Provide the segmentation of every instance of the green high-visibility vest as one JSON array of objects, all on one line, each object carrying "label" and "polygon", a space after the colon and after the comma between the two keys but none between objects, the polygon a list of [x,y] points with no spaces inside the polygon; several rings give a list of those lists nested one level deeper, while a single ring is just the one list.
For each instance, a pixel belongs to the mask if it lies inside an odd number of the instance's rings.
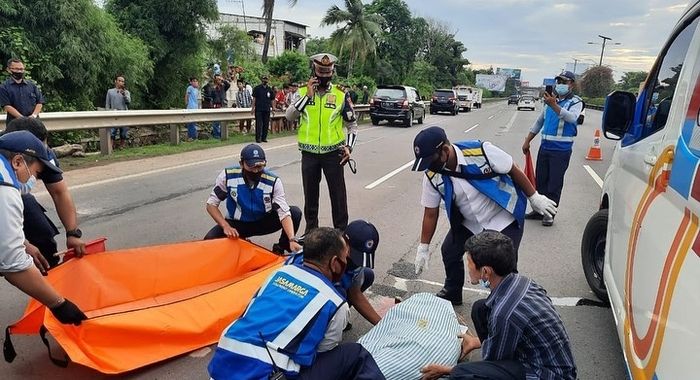
[{"label": "green high-visibility vest", "polygon": [[[322,97],[316,92],[313,99],[310,99],[300,116],[300,122],[298,134],[298,145],[300,150],[318,154],[326,153],[336,151],[345,145],[345,138],[343,130],[343,120],[342,113],[345,100],[345,93],[331,85],[331,87]],[[307,87],[302,87],[298,90],[302,97],[306,95],[307,91]]]}]

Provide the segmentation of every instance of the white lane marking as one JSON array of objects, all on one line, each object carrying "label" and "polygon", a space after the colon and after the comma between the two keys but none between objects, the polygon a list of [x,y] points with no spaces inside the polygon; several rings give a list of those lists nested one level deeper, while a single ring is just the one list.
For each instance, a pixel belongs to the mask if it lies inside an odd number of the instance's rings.
[{"label": "white lane marking", "polygon": [[497,115],[492,115],[488,117],[488,120],[494,119],[493,118]]},{"label": "white lane marking", "polygon": [[583,165],[584,168],[598,185],[602,190],[603,185],[603,181],[593,169],[588,165]]},{"label": "white lane marking", "polygon": [[467,133],[479,126],[478,122],[477,124],[476,124],[468,129],[463,132],[466,133]]},{"label": "white lane marking", "polygon": [[513,114],[513,115],[505,127],[504,132],[508,132],[511,128],[513,125],[515,120],[518,115],[517,111],[516,113]]},{"label": "white lane marking", "polygon": [[[409,291],[409,281],[418,282],[434,286],[442,287],[445,285],[438,282],[422,279],[415,279],[409,280],[389,275],[389,278],[394,280],[394,284],[393,287],[399,290],[405,291]],[[554,306],[575,307],[582,298],[578,297],[550,297]],[[490,294],[490,290],[468,287],[463,287],[464,291],[475,293],[482,295],[486,295]]]},{"label": "white lane marking", "polygon": [[365,187],[365,189],[370,190],[371,190],[392,177],[397,174],[404,170],[413,164],[414,160],[411,160],[405,164],[373,182]]}]

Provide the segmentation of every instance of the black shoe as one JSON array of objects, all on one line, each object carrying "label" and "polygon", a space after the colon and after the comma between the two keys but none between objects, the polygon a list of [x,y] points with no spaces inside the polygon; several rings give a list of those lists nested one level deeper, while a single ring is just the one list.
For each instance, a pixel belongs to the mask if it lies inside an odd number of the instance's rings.
[{"label": "black shoe", "polygon": [[257,144],[261,143],[261,140],[257,140],[256,138],[256,143],[259,143]]},{"label": "black shoe", "polygon": [[461,294],[459,295],[453,295],[449,294],[447,290],[443,288],[437,293],[436,294],[437,297],[447,300],[451,302],[453,306],[458,306],[462,305],[462,299]]},{"label": "black shoe", "polygon": [[532,220],[542,220],[544,216],[534,211],[531,212],[525,215],[525,219]]},{"label": "black shoe", "polygon": [[281,256],[285,254],[285,250],[277,243],[274,243],[272,247],[272,252],[278,255],[282,255]]},{"label": "black shoe", "polygon": [[553,217],[543,217],[542,221],[542,225],[548,227],[553,225],[554,219]]},{"label": "black shoe", "polygon": [[262,142],[268,142],[268,140],[267,139],[263,139]]}]

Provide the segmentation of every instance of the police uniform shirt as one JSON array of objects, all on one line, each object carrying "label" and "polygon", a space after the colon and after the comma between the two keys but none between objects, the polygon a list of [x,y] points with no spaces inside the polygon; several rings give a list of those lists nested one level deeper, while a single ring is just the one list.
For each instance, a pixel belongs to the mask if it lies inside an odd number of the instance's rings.
[{"label": "police uniform shirt", "polygon": [[[501,231],[514,222],[514,217],[506,210],[470,184],[466,179],[451,177],[454,187],[454,205],[458,206],[459,210],[464,218],[462,224],[475,235],[486,229]],[[489,142],[483,142],[483,149],[494,172],[500,174],[507,174],[511,171],[513,164],[513,157]],[[442,199],[440,194],[431,184],[427,176],[423,176],[421,206],[428,208],[438,208]],[[458,146],[451,145],[457,157],[457,165],[468,165]]]},{"label": "police uniform shirt", "polygon": [[[23,271],[29,268],[33,265],[33,259],[26,252],[24,244],[25,238],[23,230],[23,204],[20,193],[16,188],[10,186],[0,185],[0,272],[18,272]],[[0,170],[4,169],[0,163]]]},{"label": "police uniform shirt", "polygon": [[[290,208],[286,200],[283,184],[281,179],[278,177],[273,189],[272,203],[278,205],[277,212],[280,220],[284,219],[287,216],[291,216]],[[217,177],[214,189],[219,188],[226,194],[228,191],[226,177],[226,170],[224,169]],[[207,201],[208,204],[218,207],[222,201],[213,189]],[[230,219],[230,215],[226,215],[226,219]]]}]

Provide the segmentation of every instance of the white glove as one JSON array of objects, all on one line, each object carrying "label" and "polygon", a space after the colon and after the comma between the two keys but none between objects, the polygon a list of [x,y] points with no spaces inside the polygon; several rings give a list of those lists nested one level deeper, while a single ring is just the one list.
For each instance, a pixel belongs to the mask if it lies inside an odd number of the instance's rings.
[{"label": "white glove", "polygon": [[542,195],[536,192],[528,198],[533,210],[538,213],[548,217],[553,217],[556,215],[557,211],[556,203],[552,200]]},{"label": "white glove", "polygon": [[425,268],[426,271],[429,267],[429,261],[430,257],[429,244],[420,243],[417,248],[416,256],[415,261],[415,272],[418,276]]}]

